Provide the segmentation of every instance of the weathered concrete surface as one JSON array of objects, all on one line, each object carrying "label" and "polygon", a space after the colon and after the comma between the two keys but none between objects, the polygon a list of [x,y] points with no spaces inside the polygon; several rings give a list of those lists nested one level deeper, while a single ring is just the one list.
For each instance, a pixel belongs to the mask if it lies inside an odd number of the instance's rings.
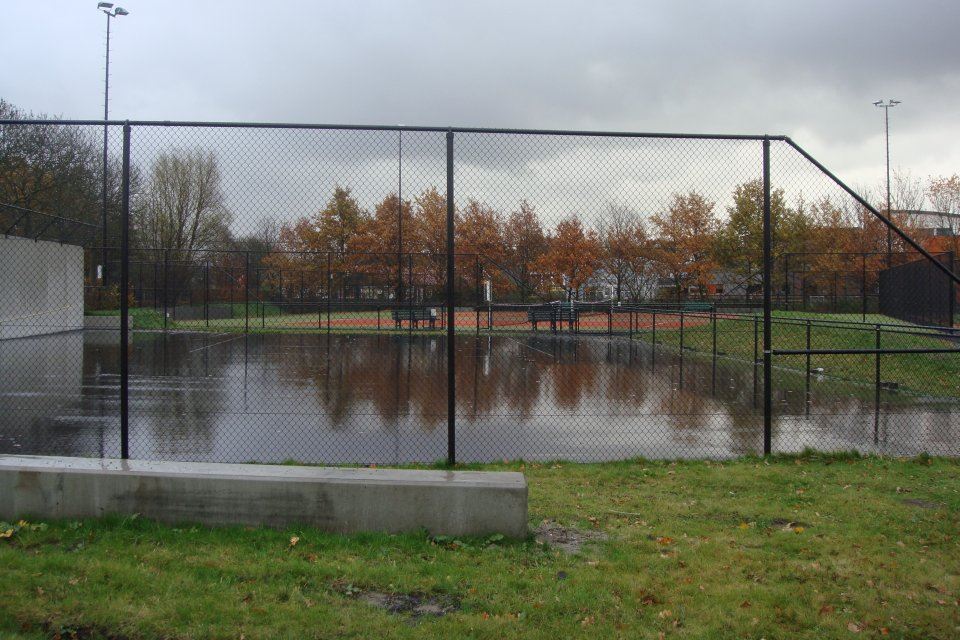
[{"label": "weathered concrete surface", "polygon": [[0,339],[25,337],[78,329],[83,326],[83,249],[78,246],[11,236],[0,236]]},{"label": "weathered concrete surface", "polygon": [[166,523],[195,522],[213,525],[237,524],[281,527],[297,523],[335,532],[381,531],[395,533],[424,528],[434,535],[483,535],[499,533],[515,538],[527,535],[527,485],[521,473],[425,470],[397,470],[139,461],[33,456],[0,456],[0,519],[97,517],[108,514],[137,514]]}]

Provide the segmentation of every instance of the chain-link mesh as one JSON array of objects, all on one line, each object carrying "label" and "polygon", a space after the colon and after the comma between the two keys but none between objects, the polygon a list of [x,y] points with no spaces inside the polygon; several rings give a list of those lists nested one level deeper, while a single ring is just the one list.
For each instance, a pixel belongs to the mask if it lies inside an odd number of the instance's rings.
[{"label": "chain-link mesh", "polygon": [[[0,452],[118,456],[121,397],[127,394],[130,456],[161,459],[389,463],[439,460],[448,455],[448,430],[455,423],[457,460],[730,456],[764,451],[764,184],[762,139],[453,130],[455,253],[452,273],[447,268],[447,130],[133,124],[130,129],[129,244],[122,247],[122,126],[109,125],[106,190],[103,186],[103,125],[7,122],[0,125],[0,208],[3,297]],[[784,139],[772,140],[770,180],[772,332],[771,437],[774,452],[813,448],[956,455],[958,357],[952,330],[884,310],[926,304],[933,295],[895,276],[924,255],[887,229],[877,216]],[[129,387],[121,393],[119,309],[125,301],[130,310]],[[956,287],[941,273],[937,304],[955,303]],[[125,256],[130,296],[123,302],[118,284]],[[447,354],[453,348],[457,364],[449,388]],[[923,231],[893,216],[913,238]]]}]

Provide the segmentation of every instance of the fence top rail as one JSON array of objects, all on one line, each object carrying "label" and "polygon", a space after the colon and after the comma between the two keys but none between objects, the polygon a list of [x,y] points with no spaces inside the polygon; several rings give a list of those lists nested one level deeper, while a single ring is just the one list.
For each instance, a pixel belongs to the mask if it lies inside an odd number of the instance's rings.
[{"label": "fence top rail", "polygon": [[205,121],[135,120],[24,119],[0,119],[0,126],[13,125],[119,126],[148,127],[242,128],[269,129],[388,131],[406,131],[413,132],[503,134],[593,137],[644,138],[730,140],[746,140],[761,141],[765,139],[783,141],[789,138],[784,135],[696,133],[645,132],[557,129],[545,129],[451,126],[353,124]]},{"label": "fence top rail", "polygon": [[883,348],[879,349],[784,349],[780,350],[776,349],[772,350],[771,354],[775,356],[802,355],[868,355],[931,354],[948,353],[960,354],[960,349],[936,348],[916,348],[886,349]]},{"label": "fence top rail", "polygon": [[94,224],[41,211],[7,203],[0,202],[0,208],[13,210],[28,216],[34,215],[39,216],[50,220],[59,221],[73,225],[97,229],[102,227]]},{"label": "fence top rail", "polygon": [[[824,318],[790,317],[775,316],[771,318],[771,324],[803,326],[809,323],[813,326],[829,326],[837,328],[864,331],[875,331],[878,327],[885,333],[938,337],[953,337],[960,333],[960,328],[955,328],[927,325],[914,325],[890,323],[836,320]],[[747,322],[762,321],[762,314],[758,312],[750,313],[741,313],[718,308],[714,311],[688,310],[672,306],[653,304],[636,303],[629,305],[624,305],[617,310],[652,313],[709,319],[716,315],[718,320]]]}]

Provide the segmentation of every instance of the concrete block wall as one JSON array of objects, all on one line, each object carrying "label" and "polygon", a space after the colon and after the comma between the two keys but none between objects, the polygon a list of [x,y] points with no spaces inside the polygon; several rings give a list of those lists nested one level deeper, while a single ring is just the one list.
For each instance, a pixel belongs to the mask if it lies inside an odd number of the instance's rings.
[{"label": "concrete block wall", "polygon": [[78,329],[83,328],[83,250],[80,246],[9,236],[0,236],[0,339],[18,338]]}]

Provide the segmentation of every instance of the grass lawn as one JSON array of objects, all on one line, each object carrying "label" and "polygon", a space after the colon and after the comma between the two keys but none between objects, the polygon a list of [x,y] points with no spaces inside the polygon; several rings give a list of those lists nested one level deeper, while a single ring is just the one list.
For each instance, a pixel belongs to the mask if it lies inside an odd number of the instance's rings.
[{"label": "grass lawn", "polygon": [[[881,356],[881,381],[896,382],[901,389],[920,394],[938,396],[960,396],[960,357],[956,354],[901,354]],[[876,332],[869,323],[899,323],[881,315],[867,315],[867,326],[843,326],[813,325],[811,329],[811,347],[815,349],[872,349],[876,347]],[[813,355],[810,362],[811,369],[823,368],[826,376],[845,380],[873,383],[875,372],[875,355]],[[751,361],[754,356],[754,327],[751,318],[739,319],[718,319],[717,324],[717,349],[728,357]],[[888,327],[881,333],[881,346],[889,348],[956,348],[957,343],[932,335],[914,335],[894,333],[894,327]],[[772,324],[774,349],[802,349],[806,347],[806,327],[802,324]],[[684,348],[707,354],[712,353],[712,328],[706,323],[684,329]],[[861,315],[825,314],[802,314],[798,312],[778,312],[774,315],[794,319],[810,317],[815,320],[839,320],[859,324]],[[658,329],[656,333],[657,344],[680,347],[680,329]],[[805,356],[776,356],[773,365],[804,371]],[[638,340],[650,341],[652,337],[650,330],[634,334]],[[762,318],[758,334],[762,350]]]},{"label": "grass lawn", "polygon": [[[433,540],[425,534],[340,536],[300,527],[281,531],[237,528],[169,527],[134,518],[27,524],[0,541],[0,637],[7,638],[141,638],[665,638],[957,638],[960,629],[960,462],[938,459],[897,460],[813,455],[723,462],[632,462],[597,464],[512,464],[481,467],[524,470],[530,484],[530,526],[535,529],[544,519],[609,537],[573,554],[533,541]],[[370,592],[433,598],[449,611],[442,616],[393,613],[368,603]]]}]

